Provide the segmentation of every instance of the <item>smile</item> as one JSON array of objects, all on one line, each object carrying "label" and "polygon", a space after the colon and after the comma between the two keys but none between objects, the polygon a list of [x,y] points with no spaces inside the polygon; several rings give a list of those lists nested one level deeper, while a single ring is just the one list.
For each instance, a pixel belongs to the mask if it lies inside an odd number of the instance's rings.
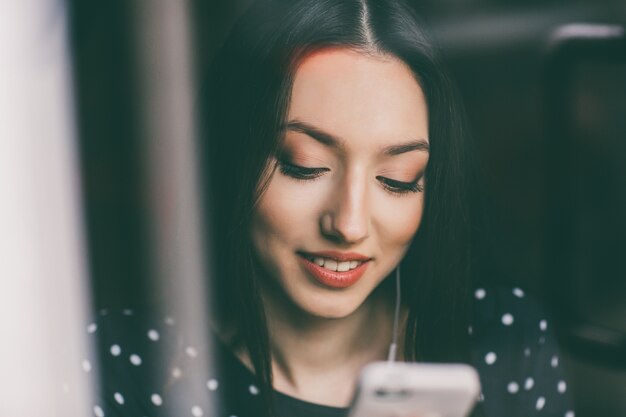
[{"label": "smile", "polygon": [[308,274],[312,276],[318,282],[328,287],[337,288],[346,288],[356,283],[362,277],[366,270],[369,263],[370,258],[356,254],[330,253],[317,253],[313,254],[305,253],[299,253],[299,259],[300,263]]},{"label": "smile", "polygon": [[306,257],[309,261],[314,263],[323,268],[333,271],[343,272],[357,268],[358,266],[362,264],[362,261],[353,260],[349,261],[338,261],[334,259],[330,258],[318,257]]}]

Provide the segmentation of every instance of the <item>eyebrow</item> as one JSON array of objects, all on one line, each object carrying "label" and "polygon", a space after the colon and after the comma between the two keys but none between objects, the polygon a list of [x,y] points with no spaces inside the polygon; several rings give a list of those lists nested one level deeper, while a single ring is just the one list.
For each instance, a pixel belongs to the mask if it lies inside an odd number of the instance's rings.
[{"label": "eyebrow", "polygon": [[[327,146],[339,149],[342,149],[343,147],[339,138],[307,123],[297,120],[292,120],[285,125],[286,129],[297,132],[302,133]],[[414,139],[402,144],[386,146],[387,147],[382,148],[382,154],[389,156],[393,156],[414,151],[429,152],[429,143],[426,139]]]},{"label": "eyebrow", "polygon": [[429,153],[429,144],[426,140],[422,139],[417,139],[411,141],[404,144],[396,145],[392,145],[384,148],[383,153],[386,155],[393,156],[409,152],[415,151],[419,151]]}]

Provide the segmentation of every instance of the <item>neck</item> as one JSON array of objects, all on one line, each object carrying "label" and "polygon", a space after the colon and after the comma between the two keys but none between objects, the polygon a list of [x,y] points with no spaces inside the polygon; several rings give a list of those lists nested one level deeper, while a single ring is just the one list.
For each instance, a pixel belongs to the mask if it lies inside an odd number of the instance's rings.
[{"label": "neck", "polygon": [[274,379],[274,386],[278,391],[307,401],[334,406],[347,406],[352,396],[357,377],[362,367],[370,362],[386,358],[392,335],[393,307],[392,299],[385,288],[378,288],[368,298],[358,309],[348,316],[336,319],[322,318],[310,315],[289,302],[284,295],[264,291],[272,355],[272,368]]}]

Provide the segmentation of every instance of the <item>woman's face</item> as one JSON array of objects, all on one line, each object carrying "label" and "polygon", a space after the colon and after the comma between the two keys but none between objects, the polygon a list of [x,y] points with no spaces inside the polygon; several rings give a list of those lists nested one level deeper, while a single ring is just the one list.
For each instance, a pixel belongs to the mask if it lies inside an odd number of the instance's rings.
[{"label": "woman's face", "polygon": [[424,175],[428,160],[428,115],[424,95],[409,68],[399,59],[389,56],[375,56],[340,48],[320,50],[307,57],[296,71],[281,151],[273,161],[278,167],[271,178],[253,217],[252,238],[258,256],[268,275],[298,308],[314,316],[332,318],[347,317],[362,305],[377,286],[397,265],[407,250],[420,224],[424,199]]}]

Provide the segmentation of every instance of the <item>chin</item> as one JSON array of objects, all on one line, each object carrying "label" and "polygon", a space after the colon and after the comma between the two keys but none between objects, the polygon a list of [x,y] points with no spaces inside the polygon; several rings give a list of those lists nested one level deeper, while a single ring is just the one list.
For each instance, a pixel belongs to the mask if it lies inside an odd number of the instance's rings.
[{"label": "chin", "polygon": [[313,312],[310,313],[313,315],[319,318],[332,320],[330,319],[341,319],[347,317],[352,314],[355,310],[339,310],[335,311]]},{"label": "chin", "polygon": [[309,315],[315,317],[327,319],[339,319],[347,317],[354,313],[362,304],[363,300],[347,299],[344,297],[322,297],[322,300],[306,300],[306,302],[300,303],[296,302],[299,308]]}]

